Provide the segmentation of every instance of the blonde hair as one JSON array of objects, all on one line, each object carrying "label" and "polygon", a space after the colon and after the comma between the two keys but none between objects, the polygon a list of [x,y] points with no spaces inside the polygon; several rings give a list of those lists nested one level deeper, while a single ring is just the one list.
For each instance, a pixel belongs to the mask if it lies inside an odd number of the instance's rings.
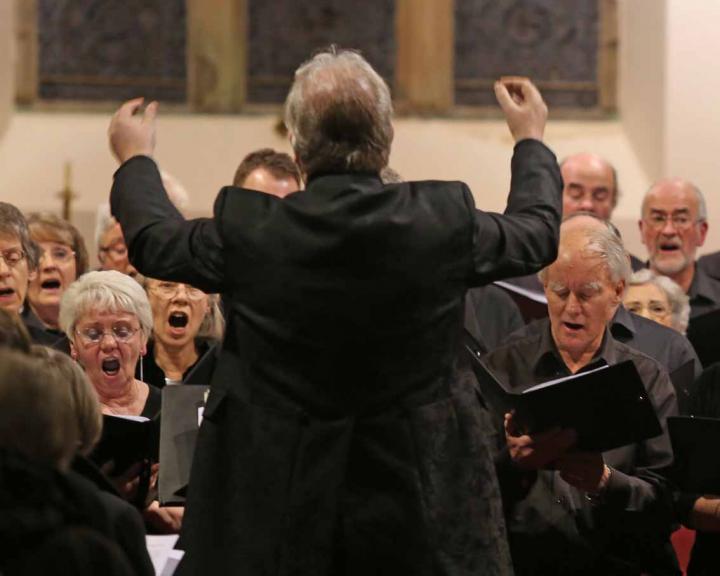
[{"label": "blonde hair", "polygon": [[88,455],[99,441],[102,430],[102,414],[98,397],[87,376],[79,365],[64,353],[43,346],[35,345],[31,351],[32,356],[45,362],[45,366],[57,381],[57,386],[66,386],[69,391],[69,400],[75,415],[78,434],[77,443],[77,452],[83,455]]}]

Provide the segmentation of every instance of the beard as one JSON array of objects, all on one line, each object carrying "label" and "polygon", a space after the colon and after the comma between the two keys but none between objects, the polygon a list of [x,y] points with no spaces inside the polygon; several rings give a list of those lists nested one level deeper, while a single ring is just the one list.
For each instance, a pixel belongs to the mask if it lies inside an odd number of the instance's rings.
[{"label": "beard", "polygon": [[672,276],[677,274],[686,268],[690,262],[690,258],[685,254],[679,251],[678,250],[678,255],[671,259],[655,257],[651,258],[651,267],[658,273],[667,276]]}]

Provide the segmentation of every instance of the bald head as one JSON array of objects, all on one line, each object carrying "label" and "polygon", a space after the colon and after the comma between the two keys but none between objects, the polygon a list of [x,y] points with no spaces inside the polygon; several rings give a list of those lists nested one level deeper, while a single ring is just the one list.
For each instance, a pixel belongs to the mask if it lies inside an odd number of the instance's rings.
[{"label": "bald head", "polygon": [[392,103],[387,85],[372,67],[357,52],[330,50],[318,54],[298,68],[285,105],[285,120],[296,157],[304,173],[309,176],[319,172],[379,172],[388,162],[393,133],[392,122]]},{"label": "bald head", "polygon": [[613,210],[617,203],[618,197],[617,179],[615,170],[609,162],[596,154],[586,153],[572,155],[564,159],[560,166],[564,184],[563,193],[563,216],[566,217],[578,211],[590,212],[605,220],[610,219]]}]

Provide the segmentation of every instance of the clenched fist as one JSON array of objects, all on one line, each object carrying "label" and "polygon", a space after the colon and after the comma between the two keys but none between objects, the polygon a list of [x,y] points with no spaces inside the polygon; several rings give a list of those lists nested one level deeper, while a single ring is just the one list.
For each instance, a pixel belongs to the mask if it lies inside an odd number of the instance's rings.
[{"label": "clenched fist", "polygon": [[144,98],[137,98],[124,103],[113,116],[108,131],[109,142],[112,153],[121,163],[136,155],[143,155],[152,156],[155,146],[155,118],[157,113],[158,103],[154,101],[147,106],[142,114],[136,114],[142,105]]},{"label": "clenched fist", "polygon": [[542,140],[548,113],[548,109],[540,93],[528,78],[511,76],[503,77],[495,83],[494,88],[497,100],[506,118],[507,123],[515,142],[529,138]]}]

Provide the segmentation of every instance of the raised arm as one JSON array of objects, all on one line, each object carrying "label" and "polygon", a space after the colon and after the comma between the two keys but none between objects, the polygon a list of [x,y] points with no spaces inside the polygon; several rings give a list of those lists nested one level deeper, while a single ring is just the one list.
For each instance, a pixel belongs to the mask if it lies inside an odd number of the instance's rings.
[{"label": "raised arm", "polygon": [[547,114],[547,107],[535,86],[527,78],[509,77],[496,82],[495,89],[497,99],[506,117],[507,124],[516,143],[511,166],[512,174],[511,187],[504,215],[475,211],[474,266],[471,284],[480,284],[503,278],[533,273],[552,262],[556,256],[562,205],[562,180],[555,156],[542,142]]},{"label": "raised arm", "polygon": [[208,292],[223,291],[224,267],[222,242],[215,221],[211,219],[186,220],[167,198],[157,166],[152,159],[155,143],[155,122],[157,103],[148,104],[143,114],[139,114],[142,98],[124,103],[113,117],[109,130],[110,149],[122,164],[115,174],[110,200],[112,213],[120,223],[129,249],[130,260],[142,274],[157,278],[186,282]]}]

